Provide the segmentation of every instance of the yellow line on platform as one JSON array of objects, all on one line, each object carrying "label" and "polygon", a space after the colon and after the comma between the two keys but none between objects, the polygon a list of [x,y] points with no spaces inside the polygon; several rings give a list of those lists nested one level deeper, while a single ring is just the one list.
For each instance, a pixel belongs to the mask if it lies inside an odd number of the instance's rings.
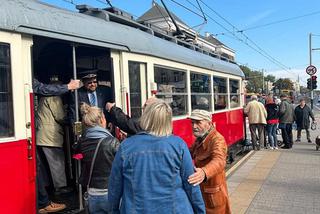
[{"label": "yellow line on platform", "polygon": [[276,152],[260,151],[255,153],[256,154],[260,153],[264,153],[262,157],[256,164],[252,170],[249,173],[245,180],[237,186],[235,190],[230,196],[230,200],[232,209],[232,213],[236,214],[240,214],[245,213],[254,198],[256,194],[260,189],[263,183],[267,177],[270,171],[274,165],[277,161],[281,153],[282,152]]},{"label": "yellow line on platform", "polygon": [[246,154],[242,159],[241,157],[241,161],[240,159],[236,164],[226,171],[226,175],[227,179],[236,169],[238,169],[239,166],[254,154],[254,152],[252,149],[250,152]]}]

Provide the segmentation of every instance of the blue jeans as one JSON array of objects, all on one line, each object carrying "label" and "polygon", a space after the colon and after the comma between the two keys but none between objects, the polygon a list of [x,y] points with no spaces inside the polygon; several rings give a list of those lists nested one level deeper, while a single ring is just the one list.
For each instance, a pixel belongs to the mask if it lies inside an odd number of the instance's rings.
[{"label": "blue jeans", "polygon": [[267,124],[267,128],[268,138],[270,146],[271,147],[277,147],[277,134],[276,132],[277,128],[277,124]]},{"label": "blue jeans", "polygon": [[108,194],[104,195],[91,195],[89,194],[88,200],[89,206],[89,210],[90,214],[107,214],[108,212]]}]

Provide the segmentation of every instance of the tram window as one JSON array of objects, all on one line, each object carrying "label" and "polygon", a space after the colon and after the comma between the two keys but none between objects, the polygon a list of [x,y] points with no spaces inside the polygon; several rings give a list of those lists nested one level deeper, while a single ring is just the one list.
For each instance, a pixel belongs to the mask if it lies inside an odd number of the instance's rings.
[{"label": "tram window", "polygon": [[211,101],[212,100],[211,95],[211,85],[210,76],[192,72],[190,73],[191,89],[191,103],[192,109],[203,109],[208,111],[212,111],[211,106],[212,106]]},{"label": "tram window", "polygon": [[214,108],[215,110],[219,110],[226,109],[228,105],[228,101],[227,86],[227,80],[224,78],[217,77],[213,77],[213,81],[214,97]]},{"label": "tram window", "polygon": [[134,118],[138,118],[141,116],[142,110],[142,98],[141,85],[144,84],[146,85],[146,83],[142,83],[143,79],[144,78],[140,78],[144,76],[146,77],[146,64],[144,63],[129,61],[129,77],[130,97],[130,107],[131,117]]},{"label": "tram window", "polygon": [[154,81],[157,83],[158,89],[157,97],[165,101],[170,104],[173,112],[173,116],[183,115],[187,114],[187,108],[188,104],[187,97],[187,88],[186,72],[181,70],[166,67],[158,66],[158,65],[154,67]]},{"label": "tram window", "polygon": [[239,85],[239,80],[234,80],[230,79],[229,82],[230,99],[230,108],[235,108],[240,106],[240,98],[239,100],[240,96]]},{"label": "tram window", "polygon": [[10,45],[8,44],[0,43],[0,137],[10,137],[14,135],[14,129],[13,106],[12,95],[11,76],[11,64],[10,49]]}]

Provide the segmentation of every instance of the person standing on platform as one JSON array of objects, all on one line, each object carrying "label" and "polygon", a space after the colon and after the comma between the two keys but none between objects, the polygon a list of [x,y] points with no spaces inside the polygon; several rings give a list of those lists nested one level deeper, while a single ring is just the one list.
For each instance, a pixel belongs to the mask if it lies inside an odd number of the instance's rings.
[{"label": "person standing on platform", "polygon": [[225,174],[225,170],[227,155],[227,145],[223,136],[215,128],[212,123],[211,113],[204,110],[195,109],[191,114],[190,118],[192,123],[193,133],[196,138],[195,143],[190,147],[190,152],[196,166],[195,171],[197,171],[188,177],[188,182],[193,185],[200,185],[203,198],[205,202],[206,210],[206,214],[230,214],[231,212]]},{"label": "person standing on platform", "polygon": [[278,114],[279,110],[279,106],[278,105],[274,103],[274,100],[272,96],[267,98],[266,103],[267,119],[267,130],[268,138],[270,149],[278,149],[277,144],[277,135],[276,131],[278,126],[279,118]]},{"label": "person standing on platform", "polygon": [[292,104],[288,101],[288,99],[287,95],[283,94],[280,96],[281,102],[279,110],[279,127],[281,130],[284,146],[280,148],[287,149],[291,149],[293,144],[292,125],[295,119],[293,118],[295,117],[294,112],[294,108]]},{"label": "person standing on platform", "polygon": [[[265,129],[267,113],[265,108],[263,104],[262,103],[257,101],[257,96],[252,94],[251,99],[251,100],[247,105],[244,110],[244,112],[248,117],[249,121],[249,125],[251,136],[252,143],[254,151],[255,150],[260,150],[261,145],[264,145],[265,135],[264,129]],[[258,129],[258,137],[256,133],[256,132]],[[257,143],[257,142],[259,138],[259,143]]]},{"label": "person standing on platform", "polygon": [[309,132],[310,124],[310,119],[309,119],[311,116],[313,123],[315,120],[315,119],[312,111],[308,105],[307,106],[304,98],[300,99],[300,105],[298,105],[295,109],[294,114],[295,112],[295,119],[297,126],[297,138],[296,142],[300,142],[301,140],[301,130],[305,128],[306,132],[308,143],[312,143],[310,136],[310,130]]}]

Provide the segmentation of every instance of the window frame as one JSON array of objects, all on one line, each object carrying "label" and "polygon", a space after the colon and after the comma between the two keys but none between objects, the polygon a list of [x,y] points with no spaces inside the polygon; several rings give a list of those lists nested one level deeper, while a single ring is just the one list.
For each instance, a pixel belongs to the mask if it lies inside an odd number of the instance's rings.
[{"label": "window frame", "polygon": [[[212,75],[207,73],[198,72],[193,70],[190,70],[189,74],[190,84],[190,95],[191,101],[190,105],[191,107],[191,111],[198,108],[193,108],[192,104],[192,96],[203,95],[206,97],[208,96],[210,100],[209,101],[209,109],[203,109],[210,112],[214,111],[213,110],[213,100],[212,98],[213,92]],[[192,80],[191,76],[194,74],[203,76],[207,76],[209,81],[209,89],[207,93],[205,92],[192,92]]]},{"label": "window frame", "polygon": [[[228,79],[230,78],[226,77],[217,75],[213,74],[215,75],[212,75],[212,84],[213,96],[213,100],[214,106],[213,104],[213,109],[215,112],[220,111],[224,111],[229,109],[229,83]],[[215,86],[215,78],[221,79],[225,80],[225,92],[221,93],[221,92],[216,93],[214,90]],[[216,106],[217,100],[215,100],[215,96],[224,96],[225,98],[225,103],[225,107],[220,109],[216,109]],[[218,89],[219,91],[219,88]]]},{"label": "window frame", "polygon": [[0,91],[0,94],[7,94],[8,98],[7,105],[9,106],[5,109],[7,109],[8,121],[8,127],[6,131],[7,135],[0,135],[0,139],[10,138],[15,137],[15,120],[14,114],[13,93],[12,74],[12,57],[11,44],[9,43],[4,42],[0,42],[0,46],[4,46],[7,50],[9,52],[8,56],[8,60],[7,64],[0,64],[0,68],[4,67],[3,68],[8,70],[5,72],[10,74],[6,76],[6,81],[8,84],[6,90],[8,91],[4,92]]},{"label": "window frame", "polygon": [[[184,79],[185,85],[185,91],[183,92],[163,93],[158,91],[156,95],[157,98],[162,99],[162,98],[158,96],[171,96],[170,100],[171,99],[174,100],[173,96],[182,96],[184,97],[185,105],[185,109],[183,113],[184,114],[175,114],[174,109],[173,110],[173,117],[178,117],[185,116],[189,114],[189,80],[188,76],[189,72],[187,69],[183,69],[175,67],[158,64],[154,63],[153,66],[153,80],[157,85],[159,89],[159,84],[156,80],[156,68],[165,69],[170,70],[173,74],[173,81],[177,80],[176,79],[176,72],[183,72],[185,77]],[[163,74],[159,77],[162,79]]]},{"label": "window frame", "polygon": [[[241,97],[240,84],[240,80],[238,79],[233,78],[229,78],[229,99],[228,97],[229,101],[229,108],[232,109],[239,108],[241,106],[241,102],[240,99],[241,101],[240,95]],[[237,93],[232,93],[231,90],[231,81],[236,81],[238,82],[238,86]],[[233,96],[237,96],[238,98],[238,106],[236,107],[231,107],[231,97]]]}]

